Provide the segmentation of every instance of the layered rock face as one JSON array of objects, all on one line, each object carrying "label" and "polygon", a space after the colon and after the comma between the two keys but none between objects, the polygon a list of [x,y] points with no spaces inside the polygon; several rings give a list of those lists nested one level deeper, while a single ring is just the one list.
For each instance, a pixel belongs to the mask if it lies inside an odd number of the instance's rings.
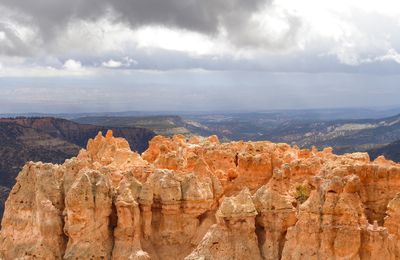
[{"label": "layered rock face", "polygon": [[100,134],[88,142],[87,149],[81,150],[78,156],[58,165],[28,162],[19,175],[7,201],[0,236],[0,259],[219,259],[400,259],[400,166],[381,157],[371,162],[367,154],[359,153],[337,156],[330,150],[304,150],[284,144],[276,144],[269,142],[243,142],[219,143],[217,136],[186,138],[180,135],[169,138],[158,136],[152,139],[148,150],[141,155],[131,151],[126,140],[114,137],[111,131],[104,136]]}]

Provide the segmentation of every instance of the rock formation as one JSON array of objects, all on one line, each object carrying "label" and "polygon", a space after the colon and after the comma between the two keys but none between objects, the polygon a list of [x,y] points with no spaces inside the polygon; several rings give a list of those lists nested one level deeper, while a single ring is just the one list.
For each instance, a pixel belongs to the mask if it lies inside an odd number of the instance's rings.
[{"label": "rock formation", "polygon": [[[62,163],[67,159],[77,155],[81,148],[85,147],[89,138],[94,136],[100,131],[107,130],[107,128],[100,126],[81,124],[64,119],[47,117],[33,118],[18,117],[16,118],[0,118],[0,219],[3,215],[4,207],[4,203],[11,189],[15,184],[15,179],[22,168],[27,161],[41,161],[55,163]],[[155,133],[147,129],[132,127],[113,127],[114,135],[126,138],[133,149],[142,152],[148,148],[148,141],[154,137]]]},{"label": "rock formation", "polygon": [[258,240],[255,231],[255,218],[257,212],[248,189],[243,189],[238,195],[230,197],[224,198],[216,214],[217,224],[213,225],[209,230],[197,247],[185,260],[206,259],[262,259],[260,251],[258,247]]},{"label": "rock formation", "polygon": [[179,135],[169,138],[157,136],[152,139],[149,147],[142,155],[132,152],[126,140],[116,137],[110,131],[104,136],[99,133],[78,156],[58,165],[28,162],[20,173],[7,201],[0,236],[0,259],[184,259],[188,260],[201,259],[400,259],[400,165],[380,157],[371,162],[366,153],[335,155],[329,147],[320,152],[314,148],[309,150],[268,142],[242,142],[220,143],[216,136],[187,138]]}]

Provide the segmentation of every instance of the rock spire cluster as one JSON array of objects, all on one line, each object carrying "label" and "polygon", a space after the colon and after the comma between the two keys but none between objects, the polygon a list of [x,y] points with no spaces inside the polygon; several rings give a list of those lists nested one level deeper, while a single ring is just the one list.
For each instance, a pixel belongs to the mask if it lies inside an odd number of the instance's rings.
[{"label": "rock spire cluster", "polygon": [[75,157],[60,165],[28,162],[20,173],[7,201],[0,236],[0,259],[167,259],[288,259],[400,259],[400,165],[380,157],[373,162],[365,153],[336,155],[328,148],[321,151],[314,148],[309,150],[268,142],[241,142],[220,143],[216,135],[207,138],[176,136],[170,138],[159,136],[153,138],[148,149],[141,155],[131,151],[126,140],[115,138],[110,131],[104,136],[100,133]]}]

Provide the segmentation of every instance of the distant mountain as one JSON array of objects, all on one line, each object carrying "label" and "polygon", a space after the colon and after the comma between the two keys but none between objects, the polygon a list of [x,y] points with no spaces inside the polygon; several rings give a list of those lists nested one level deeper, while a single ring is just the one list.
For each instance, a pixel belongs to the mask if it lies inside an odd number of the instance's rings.
[{"label": "distant mountain", "polygon": [[[320,148],[332,146],[336,153],[342,153],[360,151],[365,151],[385,145],[387,145],[400,139],[400,115],[376,119],[358,119],[324,120],[320,119],[315,111],[308,115],[300,111],[296,113],[293,110],[286,113],[281,112],[277,113],[254,113],[232,114],[199,115],[190,117],[190,119],[206,127],[209,131],[218,135],[223,139],[234,140],[249,140],[253,141],[262,140],[269,140],[275,142],[283,142],[302,147],[307,147],[316,146]],[[327,111],[321,118],[326,118]],[[337,110],[334,114],[338,114]]]},{"label": "distant mountain", "polygon": [[[333,147],[336,153],[342,153],[360,151],[367,151],[400,140],[400,115],[376,119],[355,119],[323,120],[319,118],[327,118],[330,111],[315,111],[308,115],[306,111],[278,111],[280,112],[235,113],[177,116],[120,117],[85,117],[74,120],[78,122],[111,127],[116,126],[132,126],[149,128],[159,134],[167,135],[180,134],[195,134],[206,135],[217,134],[221,140],[243,140],[248,141],[269,140],[275,142],[283,142],[302,147],[316,146],[322,148],[329,146]],[[332,111],[332,118],[340,115],[339,111]]]},{"label": "distant mountain", "polygon": [[208,135],[212,132],[205,126],[195,121],[191,120],[184,120],[182,117],[173,115],[159,115],[155,116],[101,116],[81,117],[72,120],[78,123],[95,125],[107,127],[140,127],[152,130],[157,134],[169,136],[177,134],[189,135],[193,134]]},{"label": "distant mountain", "polygon": [[341,153],[359,151],[365,151],[400,140],[400,115],[381,119],[342,120],[307,122],[305,123],[293,121],[281,124],[276,128],[260,136],[261,139],[269,139],[273,141],[285,142],[298,145],[304,147],[309,147],[314,145],[320,147],[332,146],[337,153]]},{"label": "distant mountain", "polygon": [[[66,159],[77,155],[80,149],[86,146],[88,139],[94,137],[100,131],[106,132],[109,128],[91,125],[79,124],[68,120],[53,118],[0,118],[0,125],[0,215],[2,214],[4,202],[10,189],[15,184],[15,178],[22,167],[27,161],[39,161],[57,163],[62,163]],[[129,141],[132,149],[141,152],[147,149],[148,141],[155,136],[155,133],[147,129],[131,127],[112,127],[115,136],[124,137]]]},{"label": "distant mountain", "polygon": [[266,114],[269,117],[277,117],[289,119],[289,118],[303,120],[326,120],[351,119],[360,119],[369,118],[374,119],[388,117],[400,113],[400,107],[362,107],[358,108],[337,108],[303,109],[279,109],[259,111],[243,111],[239,110],[235,111],[181,111],[133,111],[111,112],[87,112],[65,113],[16,113],[0,114],[0,117],[15,117],[19,116],[30,117],[51,117],[69,119],[88,117],[140,117],[163,116],[175,115],[180,116],[183,118],[202,117],[217,115],[224,115],[222,116],[232,115],[235,117],[241,117],[246,114],[249,115],[259,115],[263,118]]}]

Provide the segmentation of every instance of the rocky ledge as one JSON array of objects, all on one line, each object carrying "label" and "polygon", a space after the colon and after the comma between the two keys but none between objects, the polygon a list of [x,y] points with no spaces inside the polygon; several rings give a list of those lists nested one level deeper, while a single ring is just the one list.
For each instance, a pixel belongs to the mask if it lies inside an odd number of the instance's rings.
[{"label": "rocky ledge", "polygon": [[58,165],[28,162],[20,173],[7,201],[0,237],[0,259],[207,259],[400,259],[400,165],[380,157],[372,162],[366,153],[335,155],[329,148],[322,151],[301,149],[287,145],[268,142],[241,142],[219,143],[217,136],[205,138],[176,136],[169,138],[157,136],[151,140],[149,149],[141,155],[131,151],[126,140],[114,137],[109,131],[105,137],[100,134],[88,143],[86,150],[81,150],[78,156]]}]

